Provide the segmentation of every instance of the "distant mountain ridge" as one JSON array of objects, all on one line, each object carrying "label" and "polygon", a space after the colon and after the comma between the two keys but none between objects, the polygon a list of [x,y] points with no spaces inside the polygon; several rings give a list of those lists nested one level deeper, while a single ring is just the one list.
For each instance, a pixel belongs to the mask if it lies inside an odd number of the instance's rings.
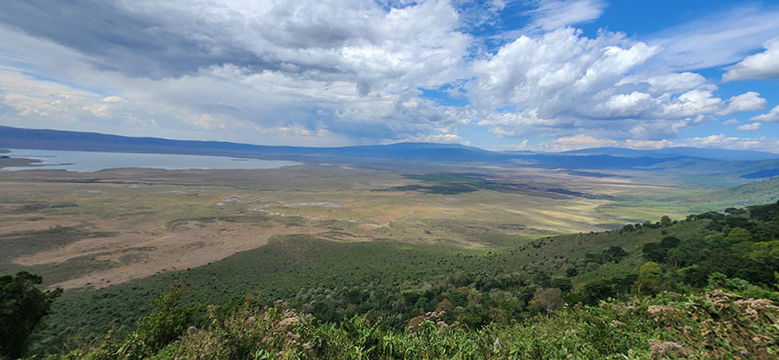
[{"label": "distant mountain ridge", "polygon": [[20,148],[53,150],[158,153],[233,156],[237,157],[266,158],[290,157],[297,158],[338,157],[361,158],[399,158],[433,160],[472,161],[495,160],[509,156],[503,154],[457,144],[415,143],[411,142],[382,145],[336,147],[306,147],[257,145],[216,141],[181,140],[147,137],[130,137],[97,133],[54,130],[28,129],[0,126],[0,148]]},{"label": "distant mountain ridge", "polygon": [[731,161],[749,161],[779,159],[779,154],[765,152],[746,150],[710,149],[687,147],[673,147],[661,149],[645,150],[629,149],[625,148],[603,147],[568,151],[564,152],[565,154],[582,155],[607,155],[631,157],[685,157],[707,159]]},{"label": "distant mountain ridge", "polygon": [[459,162],[522,163],[535,167],[577,169],[627,169],[652,167],[665,163],[672,164],[687,161],[754,161],[779,159],[779,154],[753,151],[687,148],[673,148],[654,150],[638,150],[618,148],[600,148],[577,150],[559,153],[507,152],[491,151],[465,145],[412,142],[378,145],[335,147],[306,147],[257,145],[216,141],[178,140],[148,137],[132,137],[86,132],[19,128],[0,126],[0,148],[17,148],[59,150],[183,154],[307,160],[323,160],[331,158],[362,159],[382,159]]}]

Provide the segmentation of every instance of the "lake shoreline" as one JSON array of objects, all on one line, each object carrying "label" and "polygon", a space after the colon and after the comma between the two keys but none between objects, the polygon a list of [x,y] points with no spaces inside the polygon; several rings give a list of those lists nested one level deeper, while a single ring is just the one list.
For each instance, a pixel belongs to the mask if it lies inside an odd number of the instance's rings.
[{"label": "lake shoreline", "polygon": [[194,169],[209,170],[213,169],[226,170],[239,170],[274,169],[284,167],[302,165],[298,162],[282,160],[272,160],[205,155],[163,154],[157,153],[128,153],[57,150],[19,149],[12,148],[3,154],[3,159],[0,159],[0,171],[62,170],[77,172],[93,172],[103,170],[121,168],[146,168],[170,170],[187,170]]}]

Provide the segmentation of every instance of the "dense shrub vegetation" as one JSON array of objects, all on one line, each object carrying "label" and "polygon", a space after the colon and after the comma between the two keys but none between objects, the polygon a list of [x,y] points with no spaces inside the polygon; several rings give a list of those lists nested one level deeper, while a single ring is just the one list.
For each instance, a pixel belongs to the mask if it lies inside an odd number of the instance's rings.
[{"label": "dense shrub vegetation", "polygon": [[[410,359],[427,358],[492,359],[521,358],[632,359],[661,358],[772,359],[779,356],[779,333],[776,302],[779,298],[779,203],[696,215],[679,222],[666,217],[657,222],[630,225],[616,231],[545,238],[512,247],[474,255],[423,248],[413,256],[389,245],[362,245],[359,252],[343,254],[343,245],[331,245],[343,255],[311,262],[297,252],[295,259],[281,258],[302,276],[267,278],[289,286],[271,296],[250,297],[209,306],[197,292],[202,283],[196,272],[156,301],[152,311],[136,321],[135,327],[116,328],[100,338],[54,349],[53,359],[321,359]],[[220,274],[218,266],[234,269],[225,264],[207,268],[209,280]],[[243,276],[252,274],[248,266]]]},{"label": "dense shrub vegetation", "polygon": [[[540,315],[513,324],[493,323],[477,329],[446,322],[447,309],[431,312],[412,319],[406,329],[393,330],[382,326],[382,320],[371,320],[359,315],[337,323],[324,323],[312,316],[289,309],[285,303],[263,306],[251,300],[226,314],[219,314],[212,307],[199,325],[187,328],[162,313],[172,310],[165,306],[142,320],[145,324],[154,323],[154,327],[142,326],[121,340],[107,336],[96,348],[78,349],[51,359],[356,359],[651,359],[668,358],[704,359],[775,359],[779,354],[779,329],[775,326],[779,318],[779,308],[767,300],[751,300],[717,289],[711,289],[707,295],[665,293],[652,298],[636,298],[623,302],[603,302],[597,306],[576,306],[563,308],[552,316]],[[162,344],[158,333],[177,334],[175,340]]]},{"label": "dense shrub vegetation", "polygon": [[61,291],[42,291],[35,287],[43,282],[40,277],[26,272],[20,272],[15,275],[0,276],[0,359],[4,356],[13,358],[22,355],[26,348],[27,339],[40,319],[48,313],[52,301],[60,295]]}]

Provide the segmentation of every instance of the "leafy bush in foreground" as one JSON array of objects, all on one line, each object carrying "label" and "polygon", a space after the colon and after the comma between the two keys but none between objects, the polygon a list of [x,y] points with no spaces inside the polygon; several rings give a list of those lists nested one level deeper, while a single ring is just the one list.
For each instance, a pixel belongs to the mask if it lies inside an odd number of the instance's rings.
[{"label": "leafy bush in foreground", "polygon": [[146,333],[155,326],[140,328],[122,340],[108,338],[94,350],[75,350],[69,354],[49,358],[62,360],[79,359],[259,359],[613,359],[649,359],[672,358],[699,359],[773,359],[779,356],[779,308],[770,300],[745,299],[737,295],[715,289],[703,295],[663,293],[655,297],[634,298],[625,302],[603,302],[596,306],[567,307],[552,315],[540,315],[514,325],[491,325],[477,330],[441,321],[443,311],[427,313],[403,331],[389,329],[360,315],[339,324],[321,323],[311,316],[298,313],[281,302],[268,308],[250,300],[230,313],[221,315],[210,309],[205,323],[178,331],[177,337],[157,350],[150,352],[155,346],[143,343],[144,339],[157,338]]}]

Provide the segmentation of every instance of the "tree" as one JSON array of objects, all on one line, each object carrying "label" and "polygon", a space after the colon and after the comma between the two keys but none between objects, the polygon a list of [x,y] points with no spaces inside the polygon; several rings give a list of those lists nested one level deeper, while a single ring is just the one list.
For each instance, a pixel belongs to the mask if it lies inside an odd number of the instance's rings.
[{"label": "tree", "polygon": [[668,249],[677,247],[680,244],[681,240],[673,236],[669,236],[663,238],[660,243],[661,245],[662,246]]},{"label": "tree", "polygon": [[137,328],[135,332],[143,345],[155,350],[159,349],[176,339],[192,322],[196,309],[193,307],[186,307],[179,305],[183,294],[183,287],[175,287],[153,301],[154,308],[152,312],[144,317],[140,318],[137,323]]},{"label": "tree", "polygon": [[663,247],[660,243],[647,243],[642,247],[642,251],[643,257],[647,260],[660,263],[665,262],[667,255],[667,248]]},{"label": "tree", "polygon": [[642,248],[642,252],[645,259],[652,262],[663,263],[667,262],[669,258],[669,250],[670,250],[679,246],[681,242],[677,237],[669,236],[662,239],[660,243],[651,243],[645,244]]},{"label": "tree", "polygon": [[637,277],[634,273],[623,277],[613,277],[599,280],[585,284],[575,293],[566,294],[566,299],[570,303],[581,303],[589,305],[597,304],[601,300],[617,297],[628,292],[637,280]]},{"label": "tree", "polygon": [[731,230],[726,237],[725,241],[732,244],[744,242],[751,241],[752,235],[749,231],[745,229],[740,227],[736,227]]},{"label": "tree", "polygon": [[749,280],[768,285],[779,285],[775,283],[776,277],[779,273],[777,271],[779,268],[779,240],[774,240],[772,241],[752,243],[750,251],[746,256],[746,258],[754,262],[757,269],[753,274],[755,277]]},{"label": "tree", "polygon": [[26,341],[36,325],[49,311],[51,303],[62,293],[61,289],[49,291],[42,291],[35,286],[42,283],[42,277],[23,271],[13,275],[0,276],[0,357],[6,356],[13,358],[21,357],[26,349]]},{"label": "tree", "polygon": [[636,282],[636,290],[640,293],[648,293],[653,294],[659,291],[661,283],[661,275],[662,269],[660,264],[651,261],[645,263],[640,267],[637,281]]},{"label": "tree", "polygon": [[669,216],[665,215],[661,217],[660,223],[663,225],[669,225],[673,223],[672,219]]},{"label": "tree", "polygon": [[760,241],[768,241],[775,240],[779,239],[779,219],[768,222],[765,222],[759,225],[759,226],[756,230],[755,234],[753,234],[753,240]]},{"label": "tree", "polygon": [[603,253],[586,253],[585,256],[585,261],[593,263],[602,264],[606,261],[606,259]]},{"label": "tree", "polygon": [[560,289],[563,293],[568,292],[573,288],[573,284],[572,283],[569,279],[563,278],[555,278],[550,281],[550,287]]},{"label": "tree", "polygon": [[773,240],[775,241],[760,242],[752,244],[750,253],[746,255],[749,258],[760,263],[770,264],[779,269],[779,240]]},{"label": "tree", "polygon": [[779,201],[775,202],[777,203],[772,204],[751,206],[747,208],[749,210],[751,218],[763,221],[771,221],[779,217]]},{"label": "tree", "polygon": [[561,296],[562,293],[560,289],[554,288],[538,288],[535,292],[529,304],[532,309],[549,312],[560,309],[565,304]]},{"label": "tree", "polygon": [[615,263],[619,263],[621,259],[627,256],[628,254],[624,249],[618,246],[612,246],[607,249],[603,251],[604,256],[610,261]]}]

